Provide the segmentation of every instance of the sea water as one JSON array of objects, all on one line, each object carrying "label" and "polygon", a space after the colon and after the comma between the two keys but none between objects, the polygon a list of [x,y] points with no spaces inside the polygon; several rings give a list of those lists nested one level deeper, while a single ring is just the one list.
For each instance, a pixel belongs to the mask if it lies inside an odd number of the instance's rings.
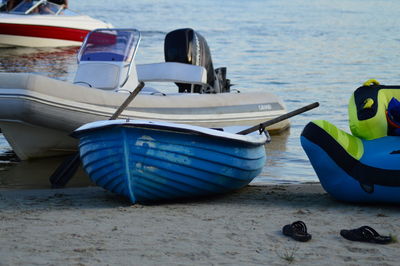
[{"label": "sea water", "polygon": [[[352,92],[366,80],[373,78],[384,84],[400,84],[400,37],[398,33],[400,0],[257,0],[204,0],[194,1],[172,0],[120,0],[108,1],[87,0],[83,1],[69,1],[71,9],[111,23],[116,27],[136,28],[142,31],[142,39],[136,59],[137,63],[163,62],[163,42],[166,33],[178,28],[192,27],[205,37],[211,50],[214,67],[228,67],[228,76],[236,89],[243,91],[267,91],[279,95],[284,101],[289,111],[316,101],[320,102],[320,107],[292,118],[290,130],[272,138],[272,142],[266,146],[268,159],[263,172],[254,182],[281,183],[313,182],[318,180],[300,144],[300,133],[308,122],[315,119],[325,119],[348,132],[347,104]],[[16,49],[0,49],[0,72],[32,72],[65,80],[72,80],[76,66],[76,48],[20,48]],[[0,153],[7,152],[9,148],[4,138],[0,135]],[[23,167],[24,163],[15,163],[10,171]],[[4,175],[8,168],[2,167]],[[47,164],[44,159],[43,168]]]}]

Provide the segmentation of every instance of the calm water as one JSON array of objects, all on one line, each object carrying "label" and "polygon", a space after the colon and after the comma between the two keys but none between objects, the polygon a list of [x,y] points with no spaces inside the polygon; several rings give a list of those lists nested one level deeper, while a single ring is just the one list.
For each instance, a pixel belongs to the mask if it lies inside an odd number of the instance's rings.
[{"label": "calm water", "polygon": [[[228,75],[237,88],[250,91],[265,90],[279,95],[285,102],[289,111],[319,100],[321,107],[291,119],[292,126],[289,132],[273,137],[272,143],[268,145],[268,161],[263,173],[256,181],[273,183],[318,181],[300,145],[299,137],[302,129],[308,121],[315,119],[325,119],[348,131],[347,102],[354,89],[370,78],[375,78],[384,84],[400,84],[399,68],[400,62],[400,37],[398,33],[400,1],[394,0],[314,0],[250,0],[246,1],[232,0],[213,1],[209,0],[194,1],[172,0],[114,0],[109,8],[109,1],[88,0],[84,1],[70,1],[70,8],[109,22],[118,27],[133,27],[142,30],[142,41],[137,57],[137,63],[163,62],[163,41],[166,33],[177,28],[192,27],[204,36],[210,46],[215,67],[228,66]],[[0,49],[0,72],[33,72],[70,81],[76,68],[75,55],[77,48],[60,49]],[[27,181],[16,181],[12,178],[19,175],[46,177],[58,163],[53,160],[25,163],[11,163],[3,158],[0,175],[7,176],[1,179],[0,186],[9,186],[13,184],[22,184]],[[4,154],[9,148],[5,140],[0,137],[0,153]],[[39,170],[34,175],[36,169],[47,169],[45,173]]]}]

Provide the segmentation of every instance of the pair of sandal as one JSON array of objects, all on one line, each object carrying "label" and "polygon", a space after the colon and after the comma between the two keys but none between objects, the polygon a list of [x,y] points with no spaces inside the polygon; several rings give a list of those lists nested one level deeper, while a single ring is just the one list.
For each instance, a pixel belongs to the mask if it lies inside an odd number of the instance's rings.
[{"label": "pair of sandal", "polygon": [[[366,242],[380,244],[388,244],[392,242],[392,237],[388,236],[382,236],[376,231],[372,228],[368,226],[363,226],[356,229],[346,230],[344,229],[340,231],[340,235],[346,239],[353,241]],[[297,241],[304,242],[308,241],[313,237],[307,231],[306,224],[302,221],[296,221],[296,222],[284,226],[282,230],[283,234],[292,238]]]}]

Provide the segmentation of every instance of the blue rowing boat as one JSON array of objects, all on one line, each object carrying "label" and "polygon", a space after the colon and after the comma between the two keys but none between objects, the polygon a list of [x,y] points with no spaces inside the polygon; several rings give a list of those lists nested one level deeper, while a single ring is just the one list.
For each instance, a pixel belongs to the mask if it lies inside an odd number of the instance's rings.
[{"label": "blue rowing boat", "polygon": [[79,145],[81,160],[86,171],[94,183],[110,191],[125,196],[133,203],[145,203],[183,198],[191,198],[215,194],[219,194],[242,188],[247,185],[257,176],[261,173],[266,161],[265,144],[268,138],[265,134],[240,135],[223,131],[195,126],[163,122],[134,120],[130,121],[122,120],[109,120],[90,123],[83,126],[74,131],[73,136],[80,139]]}]

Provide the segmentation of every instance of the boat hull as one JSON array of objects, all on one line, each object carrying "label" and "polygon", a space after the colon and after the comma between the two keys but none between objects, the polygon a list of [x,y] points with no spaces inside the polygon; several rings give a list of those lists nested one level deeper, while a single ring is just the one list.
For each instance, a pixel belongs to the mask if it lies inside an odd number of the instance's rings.
[{"label": "boat hull", "polygon": [[[108,119],[126,98],[128,94],[75,85],[70,83],[36,75],[23,73],[0,73],[0,128],[13,149],[22,160],[66,154],[76,149],[76,141],[68,135],[81,125],[94,121]],[[133,119],[156,120],[214,128],[233,126],[252,126],[286,113],[283,102],[277,96],[264,92],[251,93],[190,94],[150,94],[142,93],[127,107],[120,117]],[[270,126],[266,128],[272,133],[280,132],[289,126],[288,120]]]},{"label": "boat hull", "polygon": [[[79,30],[77,33],[76,40],[68,40],[60,38],[31,36],[21,35],[0,34],[0,47],[6,48],[9,47],[58,47],[77,46],[81,45],[82,42],[85,37],[90,31]],[[62,32],[66,32],[64,29]],[[1,23],[0,27],[2,27]],[[66,29],[69,30],[71,29]]]},{"label": "boat hull", "polygon": [[109,28],[111,25],[87,16],[43,15],[18,15],[0,14],[0,47],[51,47],[74,46],[79,46],[90,31],[97,28]]},{"label": "boat hull", "polygon": [[400,142],[399,137],[392,136],[388,136],[371,140],[365,140],[351,135],[339,129],[333,125],[325,121],[315,121],[310,123],[304,128],[301,138],[301,143],[324,189],[335,198],[339,200],[351,202],[375,202],[400,203]]},{"label": "boat hull", "polygon": [[264,141],[242,141],[224,136],[213,136],[200,133],[194,130],[183,130],[175,128],[173,124],[161,125],[137,124],[133,121],[126,124],[109,126],[92,130],[85,130],[74,133],[79,139],[80,156],[85,169],[92,180],[98,185],[108,190],[126,197],[133,203],[142,203],[157,202],[182,198],[190,198],[224,193],[244,187],[256,177],[261,172],[266,160]]}]

